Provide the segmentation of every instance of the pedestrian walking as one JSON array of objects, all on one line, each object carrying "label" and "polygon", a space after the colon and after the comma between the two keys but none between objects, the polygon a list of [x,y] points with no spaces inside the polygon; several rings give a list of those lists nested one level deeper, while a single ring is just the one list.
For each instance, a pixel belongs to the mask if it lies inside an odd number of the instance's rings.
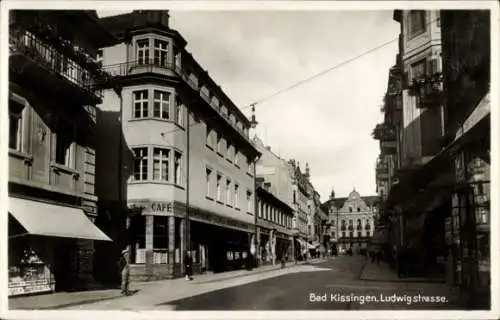
[{"label": "pedestrian walking", "polygon": [[121,294],[124,295],[130,295],[129,286],[130,271],[129,262],[129,254],[128,249],[124,249],[121,253],[120,263],[121,281]]},{"label": "pedestrian walking", "polygon": [[188,280],[192,280],[192,261],[191,252],[189,251],[188,250],[185,254],[184,258],[185,274],[185,279]]}]

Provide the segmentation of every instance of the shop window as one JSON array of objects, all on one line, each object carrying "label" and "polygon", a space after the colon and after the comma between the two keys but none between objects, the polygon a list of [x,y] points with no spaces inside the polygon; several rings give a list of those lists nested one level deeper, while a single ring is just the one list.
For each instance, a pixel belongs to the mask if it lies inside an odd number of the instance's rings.
[{"label": "shop window", "polygon": [[168,264],[168,217],[164,216],[153,216],[153,264]]},{"label": "shop window", "polygon": [[137,91],[133,91],[133,97],[134,111],[133,118],[143,118],[148,117],[148,110],[149,106],[148,95],[148,90],[141,90]]},{"label": "shop window", "polygon": [[143,181],[148,179],[148,151],[147,147],[143,147],[139,148],[132,148],[132,150],[135,156],[134,163],[134,169],[133,176],[135,181]]},{"label": "shop window", "polygon": [[169,181],[169,158],[170,150],[161,148],[153,148],[153,180],[158,181]]},{"label": "shop window", "polygon": [[132,219],[131,224],[131,229],[132,237],[131,241],[132,245],[131,249],[132,253],[131,258],[131,263],[138,264],[145,264],[145,224],[146,216],[139,216]]}]

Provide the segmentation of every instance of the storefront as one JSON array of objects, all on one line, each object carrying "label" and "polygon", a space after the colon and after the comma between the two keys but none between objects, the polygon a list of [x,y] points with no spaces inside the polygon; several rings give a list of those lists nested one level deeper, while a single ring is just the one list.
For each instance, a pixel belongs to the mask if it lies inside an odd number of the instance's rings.
[{"label": "storefront", "polygon": [[165,279],[182,276],[184,268],[183,261],[185,252],[190,251],[193,264],[193,273],[197,274],[209,271],[214,272],[220,272],[244,268],[249,264],[247,260],[250,256],[250,240],[253,229],[252,225],[243,222],[227,218],[192,206],[189,210],[189,226],[186,225],[186,205],[176,201],[171,202],[159,201],[142,201],[129,204],[130,207],[141,207],[140,214],[131,219],[130,233],[131,247],[131,280],[137,281]]},{"label": "storefront", "polygon": [[92,282],[93,260],[93,240],[111,241],[107,235],[97,228],[81,209],[20,198],[9,197],[9,282],[8,289],[11,296],[84,288]]}]

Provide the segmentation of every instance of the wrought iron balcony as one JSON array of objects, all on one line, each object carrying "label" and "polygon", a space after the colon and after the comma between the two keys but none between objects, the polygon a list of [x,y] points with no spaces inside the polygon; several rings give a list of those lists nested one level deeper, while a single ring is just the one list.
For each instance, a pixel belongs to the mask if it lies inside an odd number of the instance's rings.
[{"label": "wrought iron balcony", "polygon": [[377,124],[372,133],[373,138],[377,140],[384,141],[396,141],[396,131],[394,126],[387,123],[379,123],[381,124]]},{"label": "wrought iron balcony", "polygon": [[11,26],[9,37],[10,65],[11,75],[15,81],[23,81],[27,85],[36,82],[41,83],[38,79],[43,78],[41,90],[61,90],[57,93],[60,98],[66,97],[76,99],[84,104],[95,104],[100,102],[102,98],[102,91],[96,88],[96,84],[105,80],[107,74],[101,71],[100,64],[86,55],[82,49],[73,46],[67,41],[57,38],[44,29],[36,29],[37,33],[20,26]]},{"label": "wrought iron balcony", "polygon": [[195,79],[194,73],[189,72],[176,63],[170,63],[157,57],[152,59],[143,59],[105,66],[103,70],[115,77],[130,77],[148,74],[157,74],[165,76],[178,77],[194,91],[198,94],[200,98],[213,108],[223,118],[249,142],[248,132],[244,130],[243,126],[239,127],[230,121],[228,114],[223,112],[220,107],[211,100],[211,96],[204,91]]},{"label": "wrought iron balcony", "polygon": [[417,79],[412,83],[411,90],[412,94],[417,97],[417,108],[428,108],[437,107],[442,104],[442,96],[443,91],[442,87],[443,81],[443,77],[441,73],[437,73],[437,74],[423,78]]}]

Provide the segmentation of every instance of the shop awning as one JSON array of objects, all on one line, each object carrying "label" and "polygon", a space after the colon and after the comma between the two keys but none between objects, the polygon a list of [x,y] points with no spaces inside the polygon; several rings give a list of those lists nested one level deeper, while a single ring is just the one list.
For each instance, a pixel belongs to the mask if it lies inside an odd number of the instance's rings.
[{"label": "shop awning", "polygon": [[81,209],[55,205],[34,201],[9,197],[9,212],[22,226],[26,230],[28,234],[35,235],[69,238],[94,240],[111,241],[111,239],[92,223]]}]

